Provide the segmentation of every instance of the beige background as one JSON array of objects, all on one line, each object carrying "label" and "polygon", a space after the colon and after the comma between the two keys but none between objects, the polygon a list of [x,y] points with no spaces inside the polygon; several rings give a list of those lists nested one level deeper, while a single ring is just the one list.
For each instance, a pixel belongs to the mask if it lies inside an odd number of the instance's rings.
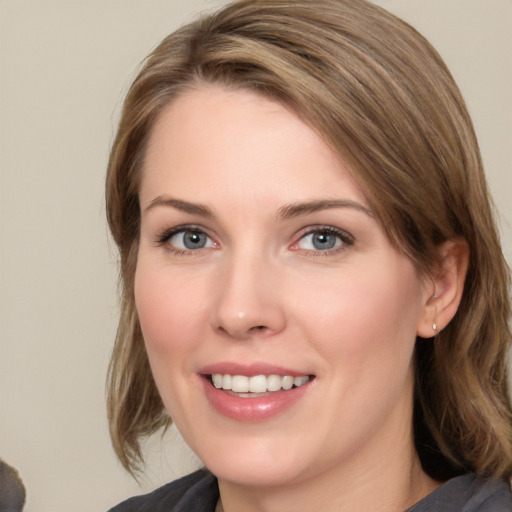
[{"label": "beige background", "polygon": [[[127,496],[147,490],[193,467],[194,461],[169,437],[164,451],[157,440],[151,444],[148,471],[141,490],[121,469],[114,457],[108,437],[104,403],[104,376],[116,325],[116,256],[109,244],[104,218],[103,191],[104,169],[122,98],[139,62],[160,39],[195,12],[223,1],[187,0],[0,0],[0,456],[19,468],[29,492],[26,512],[103,511]],[[476,125],[490,181],[502,219],[502,229],[507,257],[512,261],[512,0],[379,0],[380,4],[410,21],[435,44],[451,68],[465,96]]]}]

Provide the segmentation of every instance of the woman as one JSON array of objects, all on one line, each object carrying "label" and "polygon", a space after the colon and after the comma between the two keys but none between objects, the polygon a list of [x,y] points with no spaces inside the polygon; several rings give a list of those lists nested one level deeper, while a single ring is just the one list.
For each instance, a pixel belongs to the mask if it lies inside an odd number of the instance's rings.
[{"label": "woman", "polygon": [[336,511],[511,510],[512,424],[506,385],[505,353],[510,343],[508,271],[499,245],[475,135],[460,93],[440,57],[414,29],[365,0],[239,1],[168,36],[149,57],[128,93],[108,166],[106,214],[121,256],[122,312],[109,375],[109,414],[113,443],[120,460],[130,472],[143,460],[139,440],[173,422],[207,468],[145,496],[131,499],[112,510]]}]

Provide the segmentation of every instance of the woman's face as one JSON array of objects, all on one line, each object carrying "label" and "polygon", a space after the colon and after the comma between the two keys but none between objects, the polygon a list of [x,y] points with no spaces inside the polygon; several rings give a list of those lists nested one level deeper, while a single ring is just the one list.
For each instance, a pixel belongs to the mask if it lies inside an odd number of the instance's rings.
[{"label": "woman's face", "polygon": [[390,244],[363,194],[346,166],[315,132],[282,105],[247,91],[225,89],[219,86],[203,86],[180,97],[164,111],[151,136],[145,162],[140,193],[142,221],[135,285],[136,303],[152,371],[166,409],[190,446],[217,477],[241,484],[262,485],[298,482],[334,471],[356,471],[396,456],[395,451],[412,446],[411,423],[413,384],[412,356],[418,325],[422,322],[428,295],[409,260]]}]

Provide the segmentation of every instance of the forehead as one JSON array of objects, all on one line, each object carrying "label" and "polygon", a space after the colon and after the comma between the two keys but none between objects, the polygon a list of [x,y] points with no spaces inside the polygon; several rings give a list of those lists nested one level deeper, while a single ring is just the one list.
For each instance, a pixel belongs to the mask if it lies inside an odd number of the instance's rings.
[{"label": "forehead", "polygon": [[367,202],[346,164],[313,129],[282,104],[250,91],[223,87],[216,85],[205,85],[184,93],[165,108],[153,128],[145,158],[140,195],[142,201],[150,200],[164,188],[187,195],[202,196],[201,201],[211,200],[226,187],[234,194],[258,197],[271,194],[277,187],[295,200],[307,200],[316,195],[334,198],[348,193],[361,201]]}]

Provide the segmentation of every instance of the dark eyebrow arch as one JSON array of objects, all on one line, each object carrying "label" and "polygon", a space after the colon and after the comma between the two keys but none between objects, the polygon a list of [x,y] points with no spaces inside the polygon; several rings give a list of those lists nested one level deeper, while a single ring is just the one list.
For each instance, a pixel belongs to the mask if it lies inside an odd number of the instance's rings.
[{"label": "dark eyebrow arch", "polygon": [[158,196],[150,202],[148,206],[143,210],[146,212],[158,206],[169,207],[191,214],[207,217],[213,217],[213,211],[208,207],[204,205],[163,196]]},{"label": "dark eyebrow arch", "polygon": [[313,213],[322,210],[340,208],[350,208],[361,212],[374,219],[374,215],[371,210],[356,202],[348,200],[317,200],[315,201],[295,203],[283,206],[279,209],[278,216],[280,218],[290,218]]}]

